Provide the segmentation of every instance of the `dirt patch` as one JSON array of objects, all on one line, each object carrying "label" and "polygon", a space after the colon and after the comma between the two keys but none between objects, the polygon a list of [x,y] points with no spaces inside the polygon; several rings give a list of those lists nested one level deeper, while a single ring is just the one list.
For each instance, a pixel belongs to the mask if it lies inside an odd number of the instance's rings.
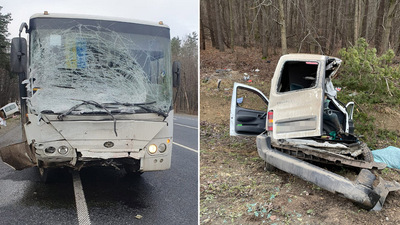
[{"label": "dirt patch", "polygon": [[375,122],[376,126],[382,129],[386,129],[391,131],[395,131],[399,133],[400,133],[400,107],[391,108],[386,106],[382,106],[380,107],[376,107],[376,111],[371,111],[370,114],[375,118]]},{"label": "dirt patch", "polygon": [[[383,210],[378,212],[366,211],[355,205],[349,200],[324,190],[319,187],[287,173],[277,170],[270,172],[264,170],[264,162],[257,154],[255,138],[229,137],[229,118],[232,87],[234,82],[246,83],[262,90],[269,96],[269,81],[272,77],[279,56],[271,57],[270,64],[263,60],[256,50],[236,48],[234,53],[229,52],[221,53],[216,50],[210,49],[201,52],[201,66],[200,89],[201,93],[200,114],[201,121],[200,172],[200,224],[285,224],[289,223],[300,224],[400,224],[400,192],[391,192],[387,198]],[[391,169],[375,172],[387,180],[395,180],[400,182],[400,171]],[[335,167],[330,169],[341,175],[353,179],[359,171]],[[379,116],[385,121],[389,121],[400,111],[392,108],[388,110],[383,109]],[[391,128],[388,122],[386,129],[398,129],[399,126]],[[248,74],[250,79],[244,79]],[[218,80],[221,81],[218,89]]]}]

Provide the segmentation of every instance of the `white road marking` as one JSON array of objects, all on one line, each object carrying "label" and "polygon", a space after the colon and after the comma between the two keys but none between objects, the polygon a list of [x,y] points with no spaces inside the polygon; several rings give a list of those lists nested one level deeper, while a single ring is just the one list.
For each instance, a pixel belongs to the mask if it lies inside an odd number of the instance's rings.
[{"label": "white road marking", "polygon": [[174,120],[182,119],[189,120],[198,120],[198,117],[196,116],[182,117],[178,116],[174,116]]},{"label": "white road marking", "polygon": [[174,125],[176,125],[189,128],[194,129],[199,129],[196,127],[190,126],[182,124],[176,123],[175,121]]},{"label": "white road marking", "polygon": [[79,225],[90,225],[91,223],[85,198],[83,189],[79,173],[78,171],[73,171],[73,181],[74,191],[75,195],[76,207],[78,218]]},{"label": "white road marking", "polygon": [[175,142],[172,143],[178,146],[189,150],[194,152],[198,153],[198,150],[196,150],[192,148],[186,146]]}]

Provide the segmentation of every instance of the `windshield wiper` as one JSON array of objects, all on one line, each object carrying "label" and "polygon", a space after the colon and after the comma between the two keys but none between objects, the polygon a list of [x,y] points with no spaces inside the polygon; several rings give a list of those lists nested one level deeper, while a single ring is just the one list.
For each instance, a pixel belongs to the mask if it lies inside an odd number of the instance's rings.
[{"label": "windshield wiper", "polygon": [[115,105],[130,106],[148,105],[155,104],[156,102],[157,101],[152,101],[152,102],[136,103],[122,103],[118,102],[108,103],[104,103],[104,105]]},{"label": "windshield wiper", "polygon": [[68,86],[54,85],[54,87],[64,88],[69,89],[76,89],[74,87]]},{"label": "windshield wiper", "polygon": [[156,110],[152,109],[143,105],[135,105],[141,108],[142,109],[146,110],[148,112],[153,113],[157,113],[155,114],[160,115],[164,117],[164,120],[168,115],[169,114],[158,110]]},{"label": "windshield wiper", "polygon": [[156,113],[156,114],[164,117],[164,120],[167,116],[168,118],[168,113],[166,113],[160,110],[153,109],[149,107],[145,106],[148,105],[154,104],[157,102],[155,101],[151,101],[153,102],[135,103],[119,103],[121,102],[107,103],[103,105],[114,105],[131,106],[136,106],[148,112],[152,113]]}]

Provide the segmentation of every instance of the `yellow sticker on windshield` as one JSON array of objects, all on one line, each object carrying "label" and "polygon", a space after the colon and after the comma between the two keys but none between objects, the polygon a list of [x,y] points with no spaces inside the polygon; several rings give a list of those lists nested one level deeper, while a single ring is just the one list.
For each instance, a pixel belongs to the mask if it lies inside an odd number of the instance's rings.
[{"label": "yellow sticker on windshield", "polygon": [[66,38],[65,48],[66,62],[66,68],[72,69],[76,69],[77,67],[77,60],[76,43],[75,38]]}]

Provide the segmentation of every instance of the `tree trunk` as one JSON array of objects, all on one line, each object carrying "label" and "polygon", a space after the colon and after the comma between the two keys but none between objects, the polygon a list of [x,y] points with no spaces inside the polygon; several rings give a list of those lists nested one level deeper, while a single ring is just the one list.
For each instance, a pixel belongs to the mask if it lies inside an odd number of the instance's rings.
[{"label": "tree trunk", "polygon": [[287,54],[286,29],[285,15],[284,13],[283,0],[279,0],[279,13],[280,17],[281,35],[281,43],[282,55]]},{"label": "tree trunk", "polygon": [[375,47],[377,48],[378,52],[381,52],[380,48],[383,34],[383,22],[385,7],[385,1],[387,0],[380,0],[379,9],[378,7],[378,12],[376,20],[375,39]]},{"label": "tree trunk", "polygon": [[206,17],[206,12],[204,8],[204,2],[206,2],[207,1],[204,1],[200,2],[200,48],[201,50],[205,50],[206,48],[205,41],[206,37],[205,35],[204,20]]},{"label": "tree trunk", "polygon": [[228,5],[229,3],[229,16],[230,32],[230,44],[232,52],[234,52],[234,44],[235,46],[234,39],[234,35],[233,18],[233,14],[232,10],[233,4],[233,0],[229,0]]},{"label": "tree trunk", "polygon": [[206,4],[208,19],[208,25],[210,33],[211,43],[212,41],[212,47],[216,48],[217,46],[217,41],[215,33],[216,28],[215,27],[214,18],[215,12],[215,8],[211,6],[213,0],[205,0]]},{"label": "tree trunk", "polygon": [[268,29],[267,28],[268,23],[267,22],[266,7],[264,6],[263,5],[261,9],[262,19],[262,30],[261,28],[262,36],[262,58],[268,59],[268,46],[269,42],[268,37],[269,36],[267,32]]},{"label": "tree trunk", "polygon": [[330,1],[329,7],[331,12],[332,17],[330,20],[330,26],[328,26],[333,28],[334,29],[329,32],[328,31],[329,42],[328,40],[329,45],[329,49],[327,46],[328,54],[333,55],[334,50],[335,52],[336,42],[335,44],[336,39],[335,39],[338,27],[337,18],[337,14],[334,7],[337,3],[333,1]]},{"label": "tree trunk", "polygon": [[206,48],[205,39],[204,26],[202,18],[200,18],[200,38],[201,36],[200,41],[200,48],[201,50],[205,50]]},{"label": "tree trunk", "polygon": [[243,34],[243,47],[246,48],[248,47],[248,32],[247,28],[248,30],[247,23],[247,6],[246,1],[240,1],[243,2],[243,9],[242,18]]},{"label": "tree trunk", "polygon": [[362,24],[362,29],[361,36],[365,38],[367,41],[368,39],[368,26],[367,28],[368,21],[369,15],[368,17],[369,11],[369,0],[365,0],[364,13]]},{"label": "tree trunk", "polygon": [[353,43],[356,44],[359,37],[359,26],[360,28],[359,21],[359,10],[360,12],[359,5],[359,1],[361,0],[355,0],[354,5],[355,10],[354,11],[354,36]]},{"label": "tree trunk", "polygon": [[390,0],[389,3],[389,8],[384,20],[384,30],[381,45],[380,49],[380,53],[382,53],[388,50],[389,48],[389,39],[392,26],[392,21],[394,16],[394,12],[397,4],[398,4],[398,1],[396,0]]},{"label": "tree trunk", "polygon": [[312,12],[310,4],[311,4],[311,0],[305,0],[304,3],[304,11],[306,15],[305,28],[306,26],[307,33],[305,33],[305,37],[308,37],[303,40],[307,41],[307,39],[311,41],[308,41],[308,52],[310,53],[314,53],[314,49],[312,43],[312,39],[310,36],[313,32],[311,27],[312,25],[313,18],[312,17]]},{"label": "tree trunk", "polygon": [[221,22],[220,15],[221,11],[219,7],[218,0],[214,0],[216,1],[213,1],[214,5],[215,17],[216,29],[215,33],[216,33],[217,44],[217,48],[222,52],[224,51],[223,34],[222,36]]}]

